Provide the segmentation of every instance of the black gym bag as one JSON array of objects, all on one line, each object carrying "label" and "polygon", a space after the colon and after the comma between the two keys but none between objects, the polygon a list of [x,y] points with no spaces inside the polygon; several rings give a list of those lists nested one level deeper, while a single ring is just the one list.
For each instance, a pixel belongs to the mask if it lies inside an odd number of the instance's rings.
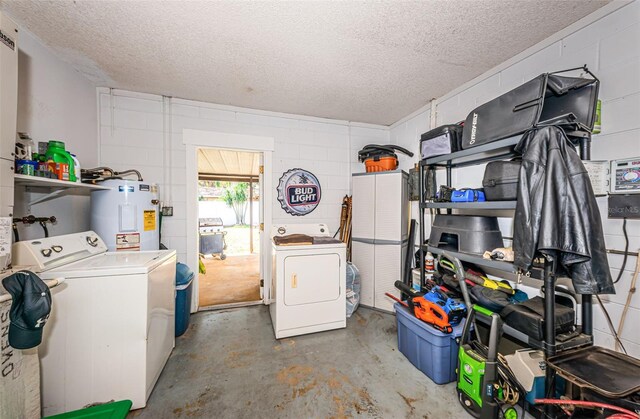
[{"label": "black gym bag", "polygon": [[[461,148],[465,149],[521,134],[534,127],[545,125],[562,125],[569,133],[576,132],[575,136],[584,136],[591,132],[594,126],[599,86],[599,80],[585,67],[543,74],[524,84],[474,109],[465,119]],[[558,74],[580,69],[589,74],[591,78],[559,76]]]},{"label": "black gym bag", "polygon": [[461,145],[463,129],[462,125],[444,125],[433,129],[421,135],[420,143],[421,153],[421,159],[426,159],[432,157],[449,154],[462,149]]},{"label": "black gym bag", "polygon": [[[506,306],[499,314],[506,324],[517,330],[538,341],[544,341],[544,299],[538,296],[520,303]],[[561,334],[573,331],[575,327],[575,313],[572,308],[556,303],[555,306],[555,324],[556,334]]]}]

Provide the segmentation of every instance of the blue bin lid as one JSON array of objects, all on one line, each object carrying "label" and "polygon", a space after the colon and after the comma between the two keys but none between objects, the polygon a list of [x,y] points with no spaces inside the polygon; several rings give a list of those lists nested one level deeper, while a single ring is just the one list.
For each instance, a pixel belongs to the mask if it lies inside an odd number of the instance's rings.
[{"label": "blue bin lid", "polygon": [[192,280],[194,276],[194,272],[185,264],[181,263],[177,263],[176,268],[176,286],[182,285],[186,285]]}]

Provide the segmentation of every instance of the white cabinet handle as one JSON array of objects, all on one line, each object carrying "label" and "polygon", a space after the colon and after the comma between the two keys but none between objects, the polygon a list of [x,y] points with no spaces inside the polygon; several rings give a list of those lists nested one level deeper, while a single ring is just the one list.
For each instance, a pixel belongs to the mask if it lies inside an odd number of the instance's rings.
[{"label": "white cabinet handle", "polygon": [[298,274],[294,273],[291,278],[291,284],[292,288],[297,288],[297,275]]}]

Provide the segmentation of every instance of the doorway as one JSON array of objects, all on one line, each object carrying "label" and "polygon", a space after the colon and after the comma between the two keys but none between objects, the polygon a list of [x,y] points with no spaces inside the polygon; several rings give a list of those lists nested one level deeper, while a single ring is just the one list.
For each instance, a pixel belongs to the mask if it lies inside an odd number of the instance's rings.
[{"label": "doorway", "polygon": [[198,236],[200,267],[198,286],[198,306],[202,309],[212,309],[261,303],[261,280],[260,223],[263,201],[261,194],[262,189],[260,173],[262,152],[202,147],[197,149],[197,165],[198,171],[197,190]]}]

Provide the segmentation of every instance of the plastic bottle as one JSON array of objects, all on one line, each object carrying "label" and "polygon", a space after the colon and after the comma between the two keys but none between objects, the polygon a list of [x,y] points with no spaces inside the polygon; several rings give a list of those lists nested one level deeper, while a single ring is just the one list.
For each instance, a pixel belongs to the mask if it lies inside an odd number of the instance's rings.
[{"label": "plastic bottle", "polygon": [[50,140],[47,147],[46,156],[47,160],[50,160],[56,163],[68,164],[69,181],[75,182],[76,178],[74,168],[74,162],[69,152],[66,151],[64,142],[55,140]]},{"label": "plastic bottle", "polygon": [[75,154],[70,154],[73,160],[74,164],[74,173],[76,178],[76,182],[81,182],[81,168],[80,163]]},{"label": "plastic bottle", "polygon": [[28,134],[19,132],[16,142],[15,154],[16,160],[32,160],[32,155],[35,150],[35,145],[34,141],[30,138]]},{"label": "plastic bottle", "polygon": [[435,260],[433,255],[431,252],[427,252],[426,256],[425,257],[425,261],[424,268],[425,266],[425,271],[429,272],[433,272],[435,269]]}]

